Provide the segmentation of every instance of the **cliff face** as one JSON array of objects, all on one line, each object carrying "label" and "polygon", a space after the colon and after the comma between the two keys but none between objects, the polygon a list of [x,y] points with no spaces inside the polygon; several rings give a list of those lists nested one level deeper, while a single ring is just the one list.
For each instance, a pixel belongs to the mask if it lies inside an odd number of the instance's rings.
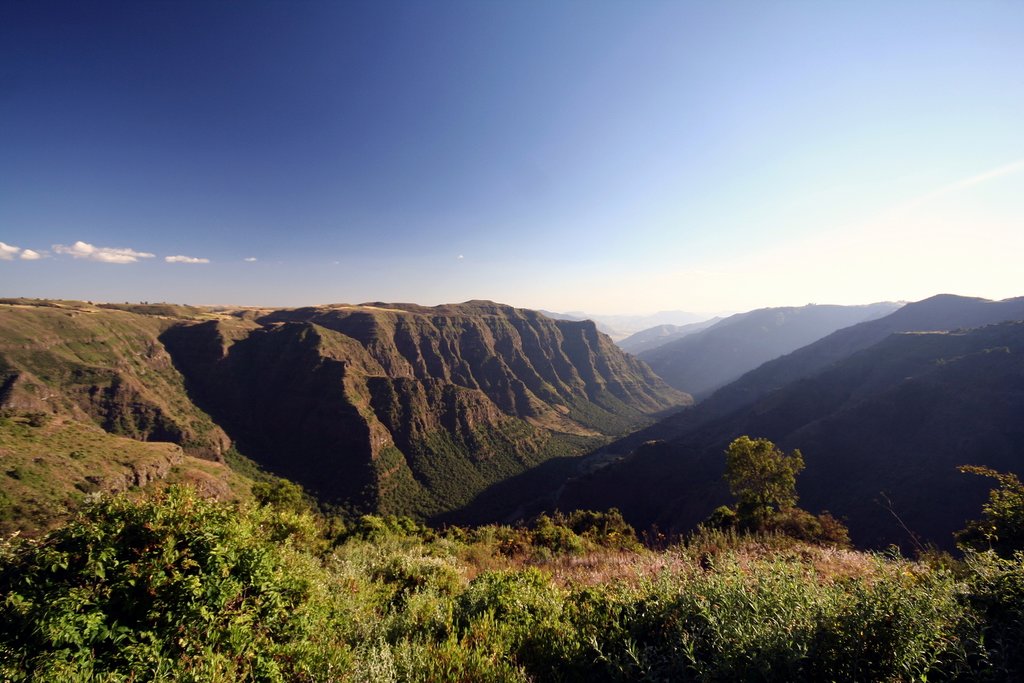
[{"label": "cliff face", "polygon": [[665,385],[646,365],[621,352],[589,322],[554,321],[538,313],[481,301],[429,308],[397,303],[229,313],[144,305],[121,310],[71,302],[0,302],[0,406],[15,412],[47,412],[97,424],[108,431],[140,440],[176,442],[191,454],[218,460],[233,440],[241,451],[273,472],[298,481],[324,499],[366,510],[433,516],[463,506],[488,487],[554,457],[579,454],[612,438],[649,423],[656,414],[689,403],[689,397]]},{"label": "cliff face", "polygon": [[175,326],[161,337],[195,398],[238,442],[241,450],[277,473],[303,483],[325,499],[349,502],[363,508],[430,516],[459,507],[488,486],[557,455],[573,455],[648,421],[648,416],[686,402],[688,397],[666,386],[645,366],[621,353],[589,323],[556,322],[538,314],[482,301],[433,308],[388,304],[312,308],[271,312],[253,322],[212,322]]}]

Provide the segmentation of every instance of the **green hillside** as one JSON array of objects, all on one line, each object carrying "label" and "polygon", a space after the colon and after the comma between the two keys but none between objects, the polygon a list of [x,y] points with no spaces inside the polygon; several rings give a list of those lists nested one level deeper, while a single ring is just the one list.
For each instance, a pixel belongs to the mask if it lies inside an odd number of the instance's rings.
[{"label": "green hillside", "polygon": [[94,425],[44,413],[34,413],[27,416],[0,416],[0,464],[4,483],[0,490],[0,535],[17,531],[34,536],[62,522],[83,503],[88,495],[133,492],[143,496],[171,484],[188,484],[209,497],[227,501],[251,501],[251,481],[223,464],[189,456],[178,445],[165,442],[144,442],[108,433]]}]

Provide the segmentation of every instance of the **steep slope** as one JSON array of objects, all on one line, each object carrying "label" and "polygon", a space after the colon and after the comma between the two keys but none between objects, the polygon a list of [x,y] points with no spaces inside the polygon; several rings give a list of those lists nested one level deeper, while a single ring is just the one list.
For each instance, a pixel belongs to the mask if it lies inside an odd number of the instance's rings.
[{"label": "steep slope", "polygon": [[623,353],[589,321],[553,321],[537,313],[481,301],[431,308],[400,304],[342,305],[290,310],[257,309],[217,310],[164,304],[96,305],[86,302],[5,300],[0,303],[0,409],[5,417],[20,421],[56,418],[69,435],[100,427],[113,437],[104,443],[114,448],[118,438],[178,444],[185,454],[221,461],[234,441],[242,451],[272,471],[298,481],[326,500],[366,510],[432,516],[461,507],[492,485],[557,456],[574,456],[648,423],[668,409],[687,404],[691,398],[665,385],[645,364]]},{"label": "steep slope", "polygon": [[177,443],[190,455],[219,461],[230,444],[224,432],[188,399],[182,378],[159,340],[160,333],[182,319],[163,316],[163,307],[142,308],[142,314],[103,308],[80,302],[21,302],[0,303],[0,408],[12,411],[49,413],[96,424],[109,432],[145,441],[167,441]]},{"label": "steep slope", "polygon": [[814,511],[825,509],[846,518],[856,543],[880,548],[890,543],[913,544],[908,528],[925,540],[949,547],[952,533],[978,512],[989,483],[958,473],[957,464],[978,464],[1021,473],[1024,466],[1024,323],[1006,323],[967,331],[894,335],[821,371],[766,395],[748,408],[698,425],[668,442],[653,442],[639,448],[629,459],[569,485],[559,504],[564,507],[618,505],[634,523],[689,529],[728,499],[722,482],[724,447],[739,434],[766,436],[786,448],[801,448],[808,466],[798,482],[802,505]]},{"label": "steep slope", "polygon": [[92,493],[149,492],[170,484],[189,484],[206,497],[221,500],[251,500],[251,480],[229,469],[226,464],[189,456],[177,444],[162,442],[145,442],[108,433],[93,424],[63,417],[37,413],[29,416],[0,416],[0,481],[0,535],[17,531],[30,536],[37,535],[64,521]]},{"label": "steep slope", "polygon": [[173,327],[162,338],[197,401],[227,429],[243,451],[273,471],[301,482],[327,499],[348,502],[362,508],[430,516],[459,507],[488,486],[558,455],[572,455],[649,422],[651,416],[689,400],[663,383],[645,365],[619,351],[591,322],[553,321],[537,313],[486,302],[430,307],[382,303],[275,311],[253,321],[209,322]]},{"label": "steep slope", "polygon": [[973,328],[1005,321],[1024,319],[1024,297],[996,301],[944,294],[905,305],[887,316],[839,330],[790,354],[766,363],[716,392],[678,424],[690,425],[749,406],[764,395],[800,378],[807,377],[881,341],[891,334],[916,331],[944,331]]},{"label": "steep slope", "polygon": [[671,385],[700,399],[765,362],[795,350],[842,328],[889,314],[899,305],[890,303],[880,303],[864,306],[807,305],[802,307],[768,308],[730,316],[705,330],[643,352],[639,355],[655,372]]},{"label": "steep slope", "polygon": [[722,320],[719,316],[708,320],[682,325],[663,324],[639,331],[620,341],[616,342],[618,346],[629,353],[636,355],[646,352],[704,330],[716,324]]}]

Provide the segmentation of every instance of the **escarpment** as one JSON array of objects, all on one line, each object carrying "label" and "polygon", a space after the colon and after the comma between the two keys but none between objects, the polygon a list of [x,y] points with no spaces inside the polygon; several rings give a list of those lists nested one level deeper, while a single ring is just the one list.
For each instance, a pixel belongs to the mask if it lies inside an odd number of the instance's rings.
[{"label": "escarpment", "polygon": [[393,512],[429,518],[464,506],[489,487],[555,457],[580,455],[615,437],[648,424],[658,414],[690,402],[689,396],[667,386],[645,364],[623,353],[589,321],[555,321],[537,312],[481,301],[431,307],[403,304],[338,305],[276,310],[189,310],[179,317],[174,307],[137,305],[128,310],[69,302],[1,306],[7,325],[0,340],[0,400],[9,410],[56,412],[134,439],[175,442],[190,454],[219,460],[231,445],[269,471],[298,482],[325,501],[367,511]]},{"label": "escarpment", "polygon": [[322,307],[274,311],[249,324],[235,321],[182,324],[167,331],[162,338],[198,403],[222,424],[246,453],[275,472],[299,481],[325,499],[351,503],[363,508],[384,509],[429,516],[463,505],[487,486],[558,455],[573,455],[647,422],[652,414],[686,403],[688,397],[666,386],[641,363],[621,353],[589,323],[553,321],[537,313],[483,302],[429,308],[394,304]]}]

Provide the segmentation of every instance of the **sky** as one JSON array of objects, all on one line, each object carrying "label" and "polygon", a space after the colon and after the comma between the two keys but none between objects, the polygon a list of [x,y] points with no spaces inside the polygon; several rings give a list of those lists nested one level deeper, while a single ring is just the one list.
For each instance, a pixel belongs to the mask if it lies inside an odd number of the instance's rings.
[{"label": "sky", "polygon": [[428,305],[484,298],[524,307],[609,314],[680,310],[708,313],[787,305],[913,300],[944,292],[999,299],[1024,293],[1024,1],[614,2],[561,0],[353,2],[117,2],[0,0],[0,296],[275,306],[394,300]]}]

